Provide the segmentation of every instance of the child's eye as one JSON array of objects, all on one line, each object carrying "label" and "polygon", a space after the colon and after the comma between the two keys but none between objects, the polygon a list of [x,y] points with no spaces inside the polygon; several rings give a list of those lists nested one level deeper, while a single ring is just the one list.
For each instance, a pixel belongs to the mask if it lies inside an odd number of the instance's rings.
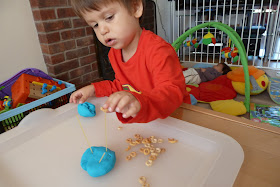
[{"label": "child's eye", "polygon": [[94,29],[96,29],[98,26],[98,24],[96,24],[91,27]]},{"label": "child's eye", "polygon": [[105,20],[109,21],[113,19],[114,17],[114,15],[112,15],[105,18],[107,19]]}]

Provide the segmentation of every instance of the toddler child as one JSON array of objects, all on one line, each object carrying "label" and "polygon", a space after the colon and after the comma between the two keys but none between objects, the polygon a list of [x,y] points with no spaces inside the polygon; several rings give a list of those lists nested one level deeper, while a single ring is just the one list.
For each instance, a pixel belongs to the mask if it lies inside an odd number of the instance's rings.
[{"label": "toddler child", "polygon": [[119,120],[124,123],[128,123],[139,122],[143,123],[151,121],[158,118],[167,118],[174,110],[180,106],[182,102],[190,103],[190,97],[186,91],[186,87],[179,60],[176,53],[171,45],[155,34],[140,27],[139,21],[142,16],[144,7],[144,0],[72,0],[72,5],[77,15],[84,19],[93,29],[99,41],[106,46],[111,47],[108,56],[115,73],[115,77],[114,81],[110,81],[106,80],[86,86],[74,92],[70,98],[70,102],[75,103],[82,103],[92,96],[100,97],[109,96],[102,108],[107,109],[110,112],[116,112]]},{"label": "toddler child", "polygon": [[222,75],[224,75],[231,71],[230,67],[224,63],[220,63],[212,67],[196,69],[194,68],[190,68],[184,71],[183,72],[185,79],[185,83],[188,84],[199,84],[202,82],[210,81]]}]

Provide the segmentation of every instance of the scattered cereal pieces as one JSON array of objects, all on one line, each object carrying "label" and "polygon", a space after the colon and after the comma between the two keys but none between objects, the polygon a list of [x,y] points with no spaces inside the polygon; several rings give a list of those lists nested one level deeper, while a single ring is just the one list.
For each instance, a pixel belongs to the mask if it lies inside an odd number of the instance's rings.
[{"label": "scattered cereal pieces", "polygon": [[[125,150],[127,151],[140,144],[142,144],[141,146],[138,150],[139,152],[144,154],[144,155],[148,156],[148,160],[145,163],[145,165],[149,167],[152,166],[154,161],[158,159],[158,158],[162,153],[166,152],[166,149],[165,148],[161,148],[155,145],[158,143],[163,143],[164,140],[160,138],[156,138],[155,136],[151,136],[147,138],[142,137],[140,134],[135,134],[133,138],[127,138],[126,141],[128,143],[128,147]],[[130,160],[135,157],[137,156],[137,151],[132,151],[126,158],[126,160]],[[168,138],[168,141],[171,143],[175,143],[179,141],[173,138]],[[144,187],[151,186],[147,183],[141,185]]]},{"label": "scattered cereal pieces", "polygon": [[132,157],[136,157],[137,153],[135,152],[131,152],[130,155]]},{"label": "scattered cereal pieces", "polygon": [[153,162],[152,160],[151,160],[147,160],[145,164],[147,164],[145,165],[149,167],[152,166]]},{"label": "scattered cereal pieces", "polygon": [[157,148],[155,149],[156,153],[160,153],[161,152],[161,148]]},{"label": "scattered cereal pieces", "polygon": [[158,139],[158,143],[163,143],[163,139]]},{"label": "scattered cereal pieces", "polygon": [[140,134],[136,134],[133,136],[137,139],[139,139],[141,137]]},{"label": "scattered cereal pieces", "polygon": [[103,107],[100,107],[100,110],[107,113],[108,109],[104,109]]},{"label": "scattered cereal pieces", "polygon": [[168,138],[168,142],[171,143],[177,143],[179,141],[173,138]]},{"label": "scattered cereal pieces", "polygon": [[129,145],[125,150],[125,151],[129,151],[131,148]]},{"label": "scattered cereal pieces", "polygon": [[157,159],[157,156],[156,155],[152,155],[149,157],[150,158],[148,159],[153,161]]},{"label": "scattered cereal pieces", "polygon": [[132,159],[131,155],[128,155],[126,158],[126,160],[131,160]]},{"label": "scattered cereal pieces", "polygon": [[142,176],[139,178],[139,183],[144,185],[145,183],[146,185],[146,180],[147,182],[146,177]]},{"label": "scattered cereal pieces", "polygon": [[119,126],[118,129],[119,130],[120,130],[124,127]]},{"label": "scattered cereal pieces", "polygon": [[143,153],[145,154],[143,155],[149,155],[150,154],[150,150],[147,148],[145,148]]}]

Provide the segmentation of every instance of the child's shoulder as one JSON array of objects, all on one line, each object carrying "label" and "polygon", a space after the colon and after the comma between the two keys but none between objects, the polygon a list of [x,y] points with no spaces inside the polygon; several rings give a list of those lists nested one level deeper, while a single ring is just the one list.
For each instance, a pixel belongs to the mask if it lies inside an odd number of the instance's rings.
[{"label": "child's shoulder", "polygon": [[165,44],[168,45],[168,44],[170,45],[169,43],[164,40],[164,39],[152,32],[153,31],[143,29],[144,39],[146,42],[153,43]]},{"label": "child's shoulder", "polygon": [[143,29],[144,35],[143,39],[143,43],[142,43],[146,50],[149,50],[150,52],[156,50],[174,50],[172,46],[162,38],[151,31]]}]

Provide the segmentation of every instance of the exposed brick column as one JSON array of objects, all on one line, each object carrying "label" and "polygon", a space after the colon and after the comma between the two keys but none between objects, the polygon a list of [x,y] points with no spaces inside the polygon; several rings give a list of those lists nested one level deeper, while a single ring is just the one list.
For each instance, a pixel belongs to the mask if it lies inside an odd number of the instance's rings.
[{"label": "exposed brick column", "polygon": [[31,7],[39,38],[44,59],[50,76],[75,84],[77,88],[87,85],[96,80],[100,80],[96,58],[95,47],[93,39],[92,29],[82,20],[76,16],[71,7],[70,0],[57,0],[53,1],[49,0],[30,0]]}]

